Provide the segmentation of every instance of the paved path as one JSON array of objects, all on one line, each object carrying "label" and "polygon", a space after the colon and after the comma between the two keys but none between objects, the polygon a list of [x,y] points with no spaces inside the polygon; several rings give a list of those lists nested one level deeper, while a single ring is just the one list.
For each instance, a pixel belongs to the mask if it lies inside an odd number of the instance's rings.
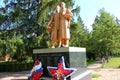
[{"label": "paved path", "polygon": [[88,66],[87,68],[92,69],[97,69],[101,67],[101,63],[97,61],[96,63],[95,61],[95,63]]},{"label": "paved path", "polygon": [[11,72],[13,73],[6,72],[0,73],[0,80],[28,80],[28,78],[30,71],[23,71],[21,72]]},{"label": "paved path", "polygon": [[98,74],[101,76],[98,78],[92,78],[92,80],[120,80],[120,68],[118,69],[112,69],[100,68],[101,67],[101,63],[97,62],[93,64],[89,66],[88,65],[88,69],[92,70],[92,74]]},{"label": "paved path", "polygon": [[96,74],[100,74],[100,77],[98,78],[94,78],[91,80],[120,80],[120,69],[95,69],[91,71],[93,72],[91,73]]}]

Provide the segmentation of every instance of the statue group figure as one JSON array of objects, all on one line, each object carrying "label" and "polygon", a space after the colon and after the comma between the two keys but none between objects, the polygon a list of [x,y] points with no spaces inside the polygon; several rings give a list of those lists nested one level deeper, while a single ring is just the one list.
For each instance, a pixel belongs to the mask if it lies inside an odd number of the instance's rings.
[{"label": "statue group figure", "polygon": [[[51,32],[51,38],[50,36],[51,44],[51,48],[55,48],[55,43],[58,42],[58,47],[64,46],[62,47],[68,47],[69,46],[70,34],[70,21],[73,15],[70,9],[66,8],[66,4],[63,2],[62,1],[59,7],[57,4],[56,8],[56,12],[52,14],[50,21],[48,22],[47,29],[48,30]],[[52,25],[52,26],[49,25],[53,24]]]}]

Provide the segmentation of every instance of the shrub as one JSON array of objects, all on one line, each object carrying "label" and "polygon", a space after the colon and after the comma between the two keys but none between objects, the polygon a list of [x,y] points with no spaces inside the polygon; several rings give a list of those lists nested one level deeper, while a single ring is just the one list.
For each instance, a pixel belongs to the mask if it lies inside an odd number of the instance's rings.
[{"label": "shrub", "polygon": [[0,62],[0,72],[13,72],[22,71],[31,70],[33,65],[33,62],[19,62],[13,61],[15,62]]}]

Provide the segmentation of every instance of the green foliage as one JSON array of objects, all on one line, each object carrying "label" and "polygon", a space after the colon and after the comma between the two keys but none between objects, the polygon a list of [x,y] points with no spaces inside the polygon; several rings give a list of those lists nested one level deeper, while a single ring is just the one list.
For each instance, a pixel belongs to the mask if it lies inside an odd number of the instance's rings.
[{"label": "green foliage", "polygon": [[[49,36],[50,36],[46,30],[46,24],[47,24],[51,14],[55,11],[55,9],[56,5],[60,4],[61,0],[20,0],[14,1],[16,0],[4,0],[5,6],[0,9],[0,48],[0,55],[3,56],[4,56],[6,52],[8,52],[12,58],[18,59],[23,58],[27,56],[31,56],[34,48],[45,48],[49,47],[50,43],[49,39],[50,40]],[[73,0],[68,0],[70,1],[64,0],[61,1],[64,1],[65,2],[67,7],[70,8],[72,8],[74,4]],[[78,9],[74,9],[73,11],[74,13],[79,10]]]},{"label": "green foliage", "polygon": [[31,70],[33,65],[33,62],[25,62],[27,63],[23,62],[19,62],[14,61],[10,62],[0,62],[0,72],[15,72],[22,71]]},{"label": "green foliage", "polygon": [[92,53],[97,54],[96,57],[108,56],[109,55],[112,53],[116,53],[117,51],[119,54],[119,48],[120,46],[118,45],[120,40],[118,38],[120,37],[119,35],[120,27],[118,27],[114,19],[114,16],[110,15],[111,14],[107,12],[103,9],[100,10],[100,15],[98,16],[96,16],[93,26],[93,31],[91,33],[91,38],[88,38],[91,40],[89,40],[90,42],[88,43],[91,43],[91,48],[89,45],[89,52]]},{"label": "green foliage", "polygon": [[3,16],[0,12],[0,25],[6,20],[8,16],[4,15]]},{"label": "green foliage", "polygon": [[[60,4],[61,0],[25,0],[18,0],[18,2],[17,2],[13,0],[4,0],[5,5],[6,6],[2,8],[0,12],[0,55],[3,56],[4,56],[6,52],[8,52],[12,58],[18,59],[19,60],[20,58],[24,58],[27,56],[32,56],[33,49],[38,48],[48,48],[50,45],[50,33],[47,32],[46,28],[46,24],[47,24],[51,14],[55,11],[55,6],[59,4]],[[94,22],[92,26],[93,27],[93,31],[89,32],[84,25],[84,24],[79,14],[80,10],[80,8],[78,5],[77,8],[71,10],[74,14],[74,16],[72,20],[71,21],[71,26],[70,31],[71,33],[70,46],[81,47],[86,47],[88,60],[94,60],[99,57],[106,56],[113,54],[119,54],[120,52],[120,48],[119,50],[120,44],[120,26],[115,20],[114,16],[102,9],[99,11],[99,15],[97,15]],[[74,4],[74,1],[72,0],[62,0],[63,1],[65,2],[67,7],[70,8],[72,8]],[[76,17],[77,21],[75,23],[75,19]]]},{"label": "green foliage", "polygon": [[92,60],[88,60],[87,62],[87,66],[92,64],[96,61]]},{"label": "green foliage", "polygon": [[71,29],[70,33],[71,31],[71,35],[70,46],[83,47],[85,47],[88,39],[88,33],[89,33],[87,29],[85,28],[83,23],[82,20],[79,22],[73,22],[71,25],[70,31]]}]

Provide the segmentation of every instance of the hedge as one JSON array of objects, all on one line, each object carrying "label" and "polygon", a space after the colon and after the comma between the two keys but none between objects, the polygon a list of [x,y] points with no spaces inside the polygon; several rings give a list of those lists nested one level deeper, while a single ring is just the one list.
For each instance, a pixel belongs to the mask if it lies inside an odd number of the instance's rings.
[{"label": "hedge", "polygon": [[33,62],[0,62],[0,72],[11,72],[24,71],[31,70],[33,65]]}]

